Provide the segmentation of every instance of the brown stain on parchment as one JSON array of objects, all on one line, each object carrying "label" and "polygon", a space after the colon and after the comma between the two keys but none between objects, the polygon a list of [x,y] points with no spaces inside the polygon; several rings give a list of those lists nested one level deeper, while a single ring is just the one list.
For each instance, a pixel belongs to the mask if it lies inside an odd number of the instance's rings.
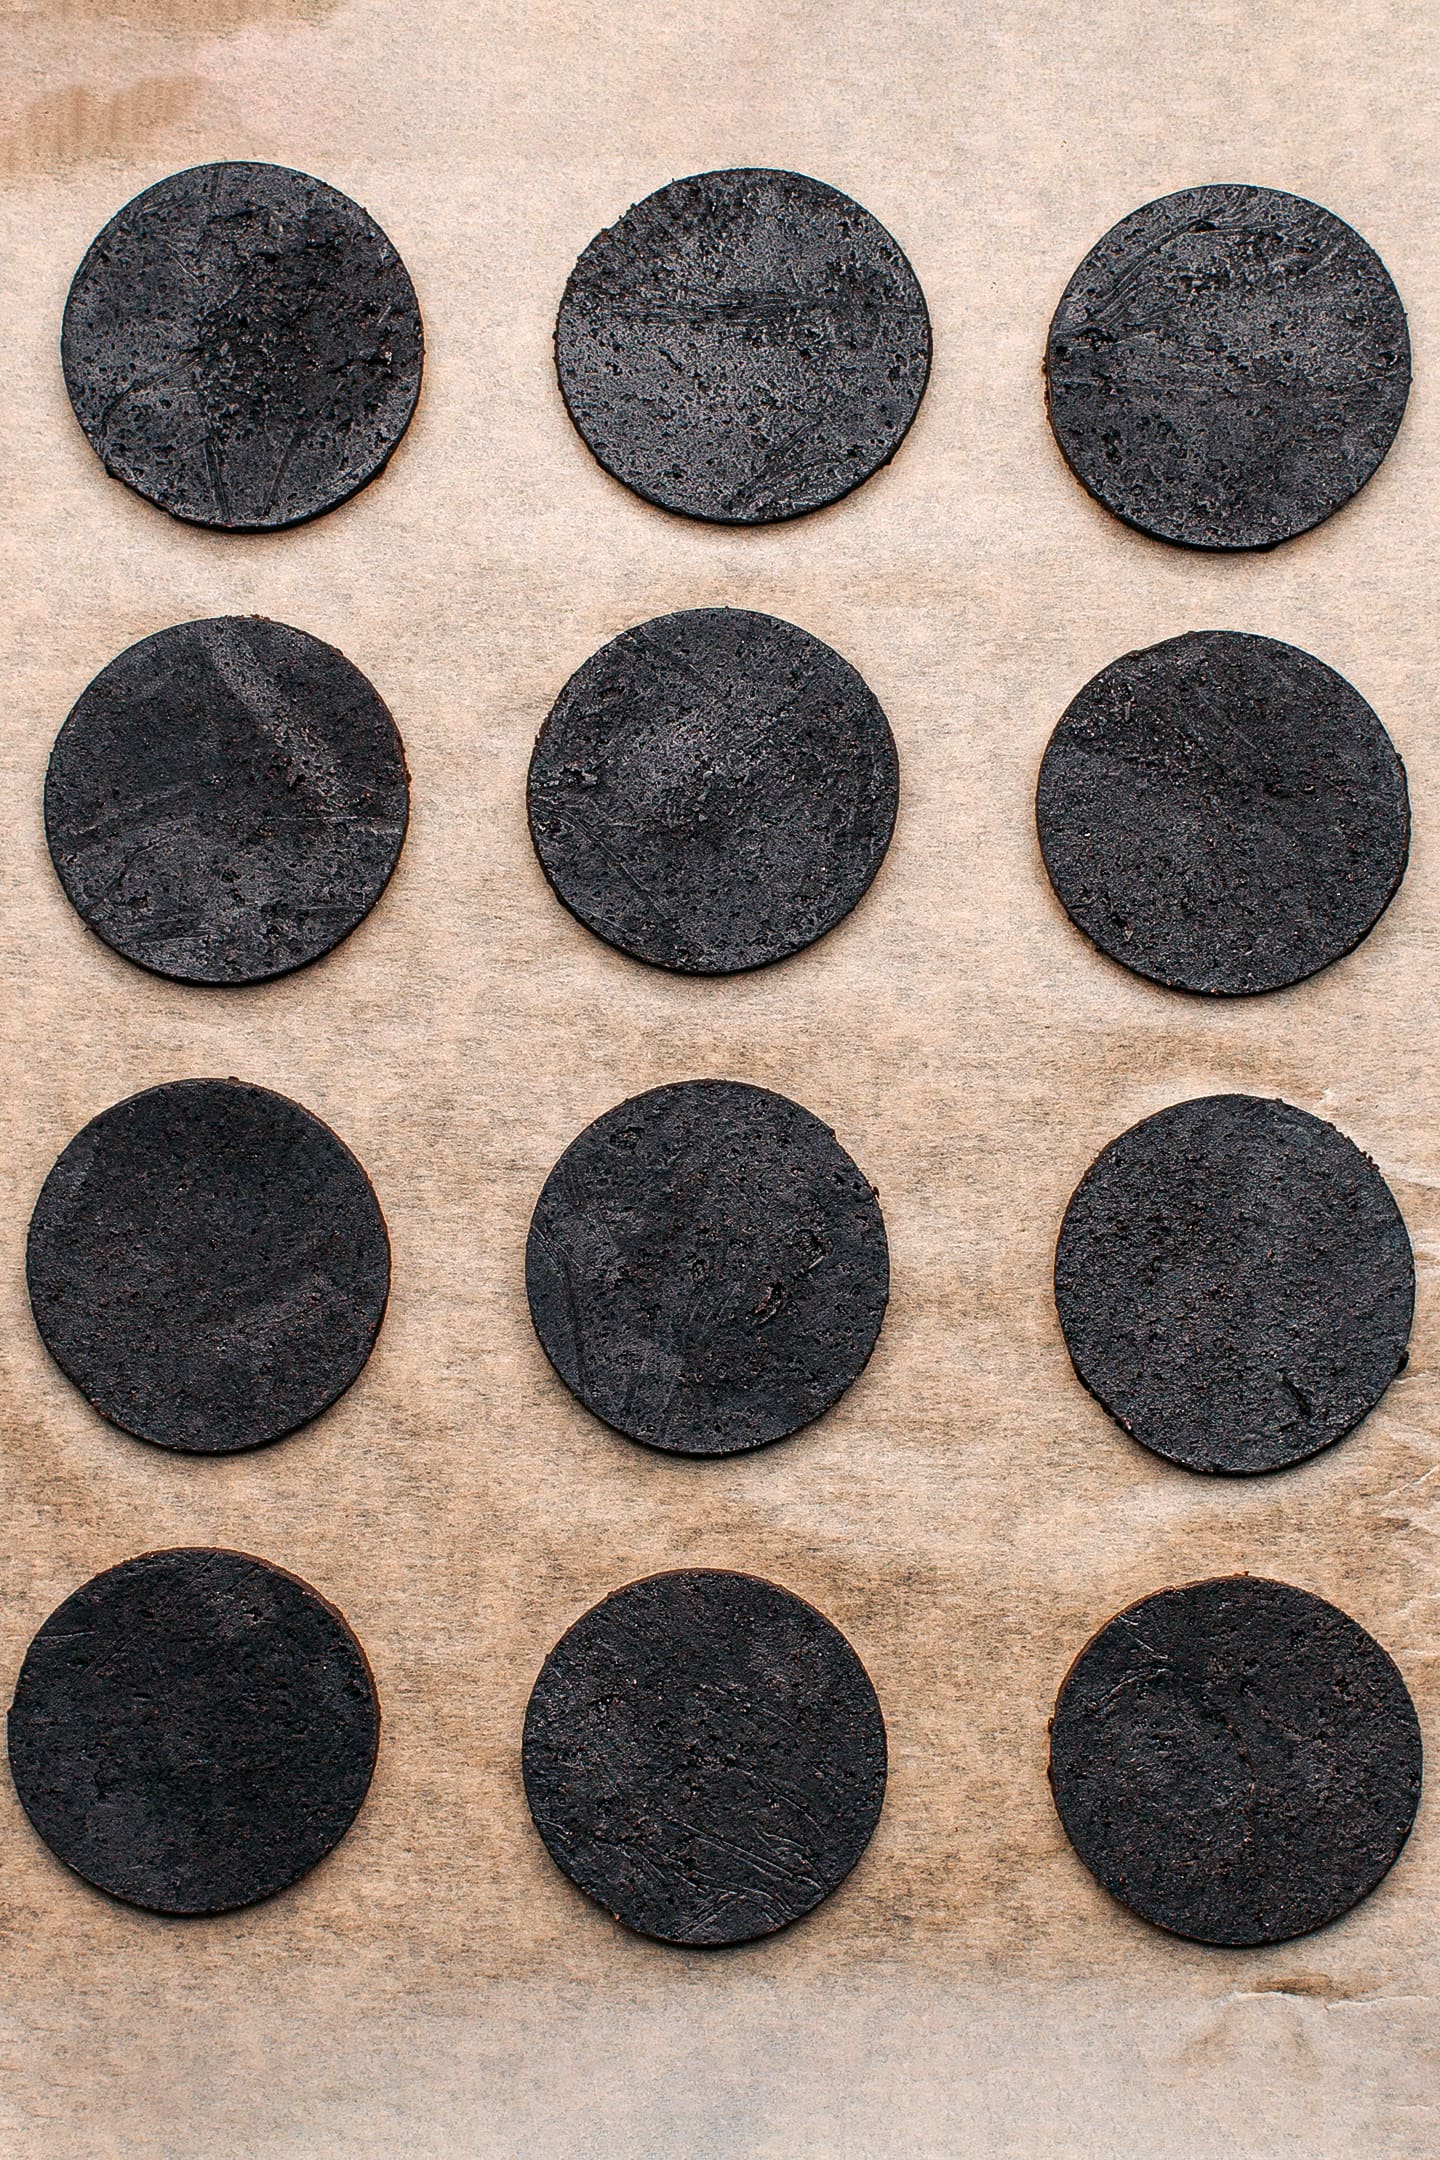
[{"label": "brown stain on parchment", "polygon": [[307,25],[323,20],[344,4],[344,0],[0,0],[0,19],[36,21],[49,24],[86,23],[142,29],[164,35],[211,38],[229,35],[254,23]]},{"label": "brown stain on parchment", "polygon": [[90,161],[126,157],[158,133],[192,117],[206,85],[192,76],[150,76],[137,79],[110,93],[84,84],[72,84],[46,91],[22,108],[14,123],[0,135],[0,179],[15,180],[62,170]]}]

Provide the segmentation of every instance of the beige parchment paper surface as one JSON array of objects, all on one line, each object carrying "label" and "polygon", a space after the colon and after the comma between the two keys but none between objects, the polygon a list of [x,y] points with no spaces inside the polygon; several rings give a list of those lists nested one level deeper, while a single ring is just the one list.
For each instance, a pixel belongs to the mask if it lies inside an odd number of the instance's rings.
[{"label": "beige parchment paper surface", "polygon": [[[286,1896],[223,1920],[169,1924],[107,1902],[50,1858],[0,1779],[0,2150],[18,2160],[390,2160],[980,2156],[993,2160],[1420,2160],[1440,2143],[1435,1796],[1394,1874],[1351,1918],[1293,1946],[1233,1955],[1168,1940],[1109,1902],[1069,1852],[1045,1788],[1046,1718],[1070,1656],[1121,1604],[1162,1585],[1239,1567],[1278,1575],[1341,1603],[1399,1660],[1436,1747],[1440,849],[1437,677],[1437,15],[1415,0],[503,0],[4,0],[0,110],[4,546],[0,1227],[3,1503],[0,1693],[51,1607],[94,1571],[155,1545],[217,1541],[295,1569],[347,1612],[376,1668],[386,1730],[372,1797],[337,1853]],[[893,1753],[889,1802],[869,1854],[838,1895],[788,1936],[725,1955],[680,1954],[628,1937],[558,1875],[528,1825],[517,1765],[523,1703],[545,1651],[582,1608],[637,1574],[691,1562],[757,1570],[813,1600],[850,1634],[882,1695]],[[1378,1161],[1407,1214],[1421,1275],[1412,1365],[1357,1435],[1293,1474],[1237,1484],[1189,1477],[1127,1443],[1071,1375],[1047,1283],[1061,1209],[1097,1149],[1135,1119],[1194,1092],[1269,1091],[1334,1120]],[[531,1336],[520,1265],[529,1209],[554,1156],[597,1113],[646,1086],[715,1073],[782,1089],[829,1121],[881,1191],[893,1252],[893,1302],[872,1366],[828,1419],[757,1458],[701,1465],[658,1458],[604,1431],[565,1394]],[[1088,949],[1049,895],[1033,835],[1032,782],[1049,729],[1077,687],[1123,649],[1207,625],[1262,631],[1315,651],[1371,699],[1409,766],[1416,842],[1402,894],[1360,952],[1292,993],[1214,1006],[1147,987]],[[810,953],[749,979],[695,983],[644,970],[591,939],[549,896],[524,830],[523,781],[534,733],[568,672],[620,629],[665,609],[727,603],[775,611],[828,640],[864,672],[889,713],[902,756],[903,807],[891,856],[855,916]],[[395,1291],[375,1355],[351,1394],[302,1435],[253,1457],[185,1461],[110,1431],[46,1360],[23,1295],[23,1228],[48,1165],[86,1118],[146,1084],[232,1073],[290,1093],[334,1125],[370,1169],[392,1229]],[[1038,367],[1048,314],[1079,256],[1122,213],[1175,186],[1240,178],[1311,194],[1357,225],[1384,256],[1411,312],[1417,382],[1399,442],[1372,485],[1328,525],[1271,556],[1204,558],[1131,535],[1081,493],[1048,436]],[[266,612],[337,643],[381,688],[407,741],[415,813],[399,874],[369,921],[320,966],[255,992],[201,994],[147,978],[90,937],[64,901],[43,847],[40,792],[50,744],[74,697],[119,649],[172,621],[229,610]],[[708,530],[646,508],[599,471],[565,421],[548,358],[553,311],[573,257],[598,228],[672,176],[738,162],[792,165],[850,190],[902,239],[933,309],[937,364],[917,425],[892,467],[832,511],[764,532]],[[67,280],[98,226],[139,187],[190,162],[234,155],[298,164],[364,201],[405,254],[425,312],[430,354],[418,418],[382,480],[341,511],[285,536],[224,539],[174,524],[103,475],[67,409],[55,348]]]}]

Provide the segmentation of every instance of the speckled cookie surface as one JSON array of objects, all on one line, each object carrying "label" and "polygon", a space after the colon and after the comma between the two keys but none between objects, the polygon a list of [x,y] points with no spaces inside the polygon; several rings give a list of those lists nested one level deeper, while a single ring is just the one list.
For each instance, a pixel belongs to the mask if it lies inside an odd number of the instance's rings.
[{"label": "speckled cookie surface", "polygon": [[384,1313],[389,1284],[389,1243],[379,1204],[362,1166],[328,1126],[282,1095],[230,1080],[187,1080],[151,1089],[101,1112],[67,1145],[46,1179],[32,1216],[27,1251],[27,1282],[37,1328],[56,1362],[101,1414],[129,1433],[169,1448],[196,1453],[229,1453],[279,1439],[329,1407],[355,1379],[370,1353]]},{"label": "speckled cookie surface", "polygon": [[70,900],[89,927],[124,957],[179,981],[210,985],[254,983],[288,972],[333,949],[373,907],[395,867],[407,825],[409,794],[403,748],[388,709],[364,676],[333,647],[288,626],[255,617],[223,617],[180,624],[136,643],[110,663],[84,691],[55,740],[45,787],[45,823],[52,861]]},{"label": "speckled cookie surface", "polygon": [[572,1625],[546,1660],[527,1707],[523,1744],[524,1783],[532,1815],[551,1856],[576,1885],[626,1926],[670,1944],[717,1947],[765,1936],[812,1911],[855,1867],[878,1822],[886,1785],[886,1735],[880,1706],[864,1667],[842,1634],[816,1610],[788,1592],[752,1576],[706,1569],[651,1576],[614,1593]]},{"label": "speckled cookie surface", "polygon": [[1422,1756],[1418,1719],[1401,1675],[1380,1645],[1345,1613],[1308,1592],[1261,1578],[1231,1576],[1158,1592],[1117,1615],[1082,1651],[1060,1689],[1051,1730],[1050,1777],[1057,1809],[1072,1846],[1103,1887],[1148,1921],[1199,1942],[1236,1947],[1281,1942],[1328,1924],[1371,1892],[1396,1861],[1411,1828],[1420,1796]]},{"label": "speckled cookie surface", "polygon": [[1201,548],[1239,549],[1271,546],[1317,525],[1355,495],[1382,462],[1401,423],[1410,384],[1410,350],[1405,314],[1392,280],[1376,253],[1351,227],[1315,203],[1265,187],[1226,185],[1187,189],[1145,205],[1113,227],[1088,254],[1066,288],[1050,327],[1045,361],[1049,412],[1058,443],[1078,479],[1109,510],[1152,536]]},{"label": "speckled cookie surface", "polygon": [[796,952],[830,930],[853,908],[876,874],[893,830],[898,798],[898,761],[886,716],[859,674],[826,644],[786,622],[750,611],[705,608],[659,617],[615,638],[571,677],[539,735],[528,776],[529,827],[542,865],[558,896],[585,925],[628,954],[678,971],[709,974],[753,968]]},{"label": "speckled cookie surface", "polygon": [[1224,1094],[1172,1105],[1126,1131],[1100,1154],[1071,1198],[1058,1239],[1054,1279],[1057,1310],[1077,1375],[1126,1431],[1157,1454],[1194,1470],[1244,1473],[1276,1470],[1311,1456],[1348,1433],[1373,1408],[1405,1362],[1415,1295],[1415,1269],[1406,1226],[1376,1165],[1335,1127],[1283,1102]]},{"label": "speckled cookie surface", "polygon": [[756,525],[800,515],[844,497],[893,456],[915,416],[928,376],[932,340],[923,294],[903,251],[873,216],[835,188],[790,171],[747,168],[706,173],[673,182],[642,200],[586,247],[567,283],[556,323],[556,357],[560,386],[572,420],[601,466],[648,501],[695,518]]},{"label": "speckled cookie surface", "polygon": [[1172,988],[1222,996],[1261,993],[1301,981],[1354,948],[1371,929],[1400,885],[1409,852],[1410,815],[1404,768],[1375,712],[1340,675],[1299,649],[1252,633],[1193,632],[1120,657],[1081,690],[1057,725],[1041,765],[1036,819],[1047,872],[1069,916],[1102,950],[1137,973]]},{"label": "speckled cookie surface", "polygon": [[525,1268],[530,1309],[539,1340],[557,1371],[587,1409],[623,1433],[654,1448],[691,1455],[727,1455],[776,1441],[821,1415],[859,1375],[875,1346],[888,1295],[888,1247],[876,1194],[826,1125],[786,1097],[741,1083],[705,1080],[668,1085],[628,1100],[595,1121],[567,1148],[545,1182],[530,1227]]},{"label": "speckled cookie surface", "polygon": [[59,1859],[101,1890],[159,1913],[196,1915],[244,1906],[289,1886],[334,1847],[356,1817],[372,1778],[379,1738],[379,1704],[364,1653],[342,1616],[299,1579],[243,1553],[183,1547],[147,1554],[104,1572],[68,1597],[41,1627],[25,1655],[8,1721],[9,1764],[19,1798],[37,1832]]},{"label": "speckled cookie surface", "polygon": [[61,349],[66,383],[77,418],[107,471],[177,518],[229,531],[271,530],[301,522],[345,501],[377,475],[404,434],[419,395],[424,339],[413,285],[392,243],[360,206],[323,181],[278,165],[224,161],[192,168],[161,180],[125,205],[91,244],[75,276],[65,310]]}]

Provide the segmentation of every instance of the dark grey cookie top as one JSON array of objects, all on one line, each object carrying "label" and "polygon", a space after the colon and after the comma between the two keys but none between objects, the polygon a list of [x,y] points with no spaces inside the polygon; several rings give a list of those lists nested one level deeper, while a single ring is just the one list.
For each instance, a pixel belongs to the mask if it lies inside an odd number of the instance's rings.
[{"label": "dark grey cookie top", "polygon": [[389,1284],[389,1243],[381,1211],[364,1169],[328,1126],[285,1097],[231,1080],[188,1080],[149,1089],[97,1115],[65,1148],[47,1177],[32,1215],[27,1252],[27,1282],[37,1328],[56,1362],[101,1414],[125,1431],[165,1447],[196,1453],[227,1453],[279,1439],[322,1412],[354,1381],[370,1353],[384,1314]]},{"label": "dark grey cookie top", "polygon": [[1155,1593],[1113,1618],[1081,1652],[1060,1689],[1051,1729],[1050,1777],[1056,1806],[1072,1846],[1103,1887],[1148,1921],[1199,1942],[1235,1947],[1281,1942],[1328,1924],[1371,1892],[1395,1862],[1409,1834],[1421,1791],[1422,1735],[1402,1676],[1381,1646],[1347,1615],[1311,1593],[1261,1578],[1233,1576]]},{"label": "dark grey cookie top", "polygon": [[109,664],[83,692],[56,739],[45,786],[45,822],[51,857],[68,896],[87,925],[124,957],[178,981],[209,985],[255,983],[287,972],[333,949],[373,907],[394,869],[407,828],[409,793],[403,747],[388,709],[363,675],[335,649],[298,630],[258,617],[222,617],[178,625],[138,642]]},{"label": "dark grey cookie top", "polygon": [[527,1242],[526,1286],[535,1330],[557,1372],[588,1409],[627,1436],[664,1451],[724,1456],[764,1445],[796,1431],[834,1404],[864,1368],[878,1335],[888,1296],[888,1246],[876,1194],[827,1126],[788,1098],[743,1083],[706,1080],[664,1086],[626,1101],[588,1126],[559,1158],[538,1199]]},{"label": "dark grey cookie top", "polygon": [[842,1634],[816,1610],[785,1590],[751,1576],[704,1569],[653,1576],[615,1592],[573,1624],[547,1658],[530,1699],[524,1727],[523,1773],[531,1813],[551,1856],[578,1887],[628,1927],[664,1942],[694,1946],[729,1945],[767,1935],[812,1911],[855,1867],[879,1819],[886,1785],[886,1735],[880,1707],[863,1665]]},{"label": "dark grey cookie top", "polygon": [[860,675],[823,642],[775,617],[739,610],[705,608],[660,617],[616,637],[570,678],[539,735],[530,767],[528,797],[531,833],[543,868],[561,900],[588,927],[628,954],[681,972],[716,974],[760,966],[798,951],[832,928],[853,908],[876,874],[893,830],[898,796],[898,762],[886,716]]},{"label": "dark grey cookie top", "polygon": [[793,172],[749,168],[698,174],[656,190],[588,244],[571,274],[560,306],[555,337],[559,382],[572,421],[602,466],[636,493],[667,510],[722,523],[758,524],[801,515],[850,493],[893,456],[914,418],[928,378],[932,342],[924,297],[904,253],[879,221],[838,190]]},{"label": "dark grey cookie top", "polygon": [[1193,1470],[1247,1473],[1273,1470],[1304,1460],[1348,1433],[1372,1409],[1405,1363],[1415,1294],[1415,1268],[1404,1220],[1375,1164],[1333,1126],[1283,1102],[1223,1094],[1175,1104],[1127,1130],[1100,1154],[1071,1198],[1058,1239],[1054,1280],[1058,1313],[1076,1373],[1125,1431],[1156,1453]]},{"label": "dark grey cookie top", "polygon": [[99,1889],[155,1912],[196,1915],[242,1907],[287,1887],[332,1849],[358,1814],[372,1777],[379,1739],[379,1704],[363,1650],[341,1615],[304,1582],[261,1560],[225,1550],[184,1548],[145,1554],[97,1576],[65,1600],[38,1631],[25,1655],[8,1721],[9,1761],[17,1793],[35,1829],[59,1859]]},{"label": "dark grey cookie top", "polygon": [[423,337],[416,295],[404,265],[380,227],[345,194],[305,174],[267,163],[223,162],[192,168],[158,182],[128,203],[94,240],[71,284],[60,346],[67,388],[80,424],[108,471],[177,518],[229,531],[271,530],[299,523],[343,502],[377,475],[400,440],[414,411],[422,376]]},{"label": "dark grey cookie top", "polygon": [[1341,676],[1302,650],[1256,634],[1193,632],[1120,657],[1080,690],[1055,729],[1042,764],[1037,795],[1039,840],[1053,888],[1073,920],[1102,950],[1138,974],[1172,988],[1224,996],[1264,992],[1301,981],[1356,947],[1398,890],[1408,857],[1410,817],[1404,768],[1375,712]]},{"label": "dark grey cookie top", "polygon": [[1087,490],[1116,515],[1155,537],[1213,550],[1268,547],[1312,528],[1344,504],[1375,473],[1397,433],[1409,391],[1410,349],[1404,309],[1382,261],[1351,227],[1315,203],[1272,189],[1228,184],[1184,190],[1143,206],[1115,226],[1088,254],[1066,288],[1049,330],[1045,373],[1051,422],[1065,457]]}]

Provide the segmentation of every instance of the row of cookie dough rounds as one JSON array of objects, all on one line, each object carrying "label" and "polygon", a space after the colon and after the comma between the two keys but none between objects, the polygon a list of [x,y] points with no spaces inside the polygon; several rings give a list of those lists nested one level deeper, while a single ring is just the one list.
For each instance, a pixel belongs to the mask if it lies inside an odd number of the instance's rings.
[{"label": "row of cookie dough rounds", "polygon": [[[832,187],[789,171],[738,168],[674,181],[638,203],[583,251],[562,293],[554,336],[558,380],[571,419],[603,468],[649,502],[695,518],[746,525],[792,518],[841,499],[890,460],[913,422],[929,377],[932,333],[922,290],[900,245],[865,209]],[[1405,312],[1382,262],[1354,230],[1320,206],[1280,191],[1237,185],[1183,189],[1126,216],[1087,255],[1061,297],[1045,347],[1048,411],[1060,448],[1085,487],[1118,516],[1163,539],[1209,548],[1267,547],[1313,527],[1349,499],[1382,462],[1403,417],[1411,370]],[[62,332],[63,371],[77,418],[107,470],[176,517],[234,532],[285,528],[343,503],[382,470],[416,410],[424,341],[415,289],[395,247],[362,208],[326,183],[280,166],[234,161],[203,166],[164,178],[123,207],[92,243],[71,285]]]},{"label": "row of cookie dough rounds", "polygon": [[[889,1296],[889,1246],[875,1190],[827,1126],[789,1098],[744,1083],[711,1079],[665,1085],[618,1105],[580,1132],[549,1173],[532,1212],[525,1281],[534,1329],[555,1370],[592,1414],[635,1441],[669,1453],[716,1458],[783,1441],[831,1409],[866,1367]],[[1335,1443],[1363,1421],[1405,1362],[1416,1288],[1412,1252],[1402,1215],[1377,1167],[1331,1124],[1280,1102],[1229,1094],[1181,1102],[1142,1121],[1103,1150],[1070,1199],[1056,1246],[1054,1300],[1077,1374],[1127,1432],[1155,1453],[1195,1471],[1250,1474],[1286,1468]],[[27,1281],[36,1327],[59,1366],[103,1417],[138,1438],[186,1453],[223,1454],[274,1443],[322,1413],[354,1382],[375,1345],[388,1298],[391,1254],[382,1209],[362,1165],[328,1126],[286,1097],[232,1080],[188,1080],[154,1087],[99,1114],[65,1147],[42,1185],[28,1230]]]},{"label": "row of cookie dough rounds", "polygon": [[[856,1866],[879,1820],[887,1779],[886,1725],[871,1680],[845,1636],[807,1602],[755,1576],[697,1569],[653,1576],[619,1589],[573,1623],[547,1657],[530,1695],[519,1752],[529,1811],[550,1855],[577,1886],[628,1927],[666,1943],[712,1947],[764,1937],[811,1912]],[[1392,1659],[1357,1622],[1305,1590],[1239,1575],[1161,1591],[1119,1613],[1081,1651],[1061,1686],[1051,1727],[1050,1778],[1060,1821],[1098,1882],[1147,1920],[1198,1941],[1240,1947],[1285,1940],[1333,1921],[1372,1891],[1400,1855],[1419,1803],[1421,1738],[1412,1702]],[[364,1651],[342,1615],[308,1584],[257,1557],[216,1548],[177,1548],[134,1557],[83,1584],[43,1623],[25,1654],[8,1720],[8,1761],[25,1813],[56,1856],[97,1888],[155,1912],[193,1916],[233,1910],[286,1889],[334,1848],[361,1810],[378,1756],[381,1706]]]},{"label": "row of cookie dough rounds", "polygon": [[[1217,631],[1190,633],[1116,660],[1078,693],[1056,727],[1041,766],[1036,809],[1043,858],[1062,905],[1095,943],[1133,971],[1176,989],[1237,996],[1293,985],[1348,952],[1369,932],[1399,887],[1409,851],[1409,806],[1404,769],[1382,724],[1357,691],[1319,660],[1268,637]],[[584,925],[628,955],[685,973],[718,974],[765,965],[798,952],[839,924],[871,886],[892,836],[899,799],[898,756],[885,712],[854,667],[804,629],[749,610],[697,609],[656,618],[614,638],[566,683],[536,740],[528,780],[529,827],[538,858],[558,897]],[[350,661],[315,637],[260,617],[182,623],[138,642],[105,667],[78,699],[55,741],[44,790],[47,840],[63,888],[88,926],[123,956],[175,980],[215,986],[271,980],[332,950],[376,904],[400,857],[410,806],[404,748],[384,700]]]},{"label": "row of cookie dough rounds", "polygon": [[[1419,1730],[1399,1673],[1361,1628],[1306,1591],[1238,1577],[1156,1594],[1111,1623],[1080,1656],[1057,1702],[1050,1772],[1063,1825],[1098,1879],[1150,1920],[1210,1942],[1275,1941],[1333,1919],[1376,1884],[1404,1844],[1419,1792]],[[579,1136],[546,1181],[532,1220],[526,1275],[537,1333],[558,1370],[589,1408],[635,1438],[672,1451],[720,1455],[782,1438],[835,1402],[868,1359],[887,1301],[888,1249],[873,1190],[827,1128],[794,1103],[736,1082],[665,1087],[617,1107]],[[663,1940],[715,1944],[767,1933],[810,1910],[850,1871],[877,1821],[885,1784],[885,1728],[869,1679],[838,1631],[783,1589],[702,1570],[631,1585],[575,1624],[548,1661],[532,1696],[523,1749],[526,1790],[542,1837],[565,1872],[620,1919]],[[390,1265],[382,1213],[361,1167],[329,1128],[284,1098],[230,1081],[161,1086],[103,1113],[63,1151],[37,1202],[27,1258],[33,1311],[56,1360],[106,1417],[163,1445],[213,1453],[275,1439],[332,1402],[361,1368],[382,1320]],[[1332,1127],[1282,1105],[1221,1096],[1163,1111],[1108,1148],[1076,1190],[1057,1250],[1056,1296],[1079,1373],[1136,1436],[1193,1467],[1255,1470],[1297,1460],[1350,1429],[1403,1360],[1414,1281],[1405,1229],[1378,1171]],[[11,1762],[26,1811],[58,1854],[100,1887],[164,1911],[220,1910],[281,1889],[334,1845],[360,1806],[374,1761],[379,1713],[364,1657],[339,1615],[304,1586],[244,1555],[148,1554],[78,1591],[41,1630],[24,1664],[11,1717]]]}]

